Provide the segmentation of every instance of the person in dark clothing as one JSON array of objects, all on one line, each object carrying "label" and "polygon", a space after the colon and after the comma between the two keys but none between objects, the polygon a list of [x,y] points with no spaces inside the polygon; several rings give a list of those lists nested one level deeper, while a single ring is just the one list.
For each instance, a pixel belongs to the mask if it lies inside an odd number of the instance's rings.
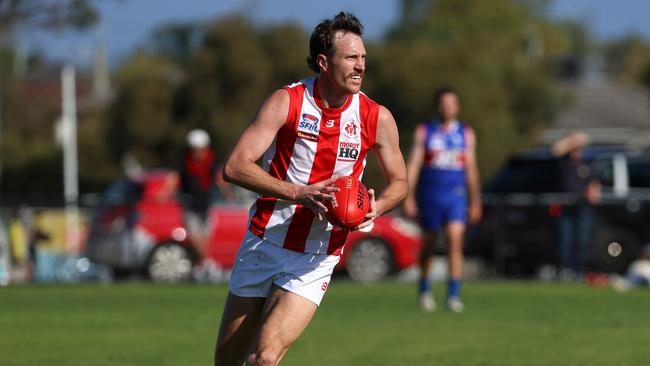
[{"label": "person in dark clothing", "polygon": [[216,159],[216,155],[210,146],[210,137],[207,132],[201,129],[193,129],[187,133],[187,147],[177,168],[175,173],[170,175],[162,196],[167,198],[178,187],[178,195],[183,207],[183,217],[189,239],[199,257],[198,267],[199,273],[201,268],[211,264],[210,259],[206,254],[206,247],[210,231],[210,208],[215,199],[217,194],[221,194],[226,201],[231,201],[234,195],[229,186],[223,179]]},{"label": "person in dark clothing", "polygon": [[558,141],[551,148],[551,152],[558,160],[560,166],[561,180],[563,191],[571,195],[571,203],[564,206],[561,215],[558,220],[558,253],[560,268],[560,273],[563,278],[570,278],[581,277],[585,268],[585,256],[590,238],[593,230],[594,214],[592,206],[600,202],[600,182],[592,175],[590,167],[583,162],[582,155],[583,149],[589,142],[589,136],[583,133],[574,133]]}]

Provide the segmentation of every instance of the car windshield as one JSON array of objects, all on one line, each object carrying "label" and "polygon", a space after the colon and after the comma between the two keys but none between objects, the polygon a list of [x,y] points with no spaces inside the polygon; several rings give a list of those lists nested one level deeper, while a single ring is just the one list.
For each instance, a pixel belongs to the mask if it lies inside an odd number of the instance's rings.
[{"label": "car windshield", "polygon": [[633,159],[629,163],[629,181],[630,187],[641,188],[650,188],[650,160]]}]

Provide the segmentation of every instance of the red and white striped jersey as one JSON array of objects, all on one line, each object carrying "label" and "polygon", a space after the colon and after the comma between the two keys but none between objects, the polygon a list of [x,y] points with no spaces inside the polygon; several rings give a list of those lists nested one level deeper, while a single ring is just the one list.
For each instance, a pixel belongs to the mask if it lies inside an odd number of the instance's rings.
[{"label": "red and white striped jersey", "polygon": [[[351,175],[360,180],[366,163],[366,155],[375,143],[379,105],[361,93],[350,95],[341,108],[327,108],[322,105],[316,86],[316,78],[312,77],[285,87],[291,97],[287,119],[278,132],[273,142],[263,156],[263,169],[275,178],[300,185],[310,185],[327,179],[335,175],[340,176]],[[250,211],[249,231],[266,241],[293,251],[334,255],[341,255],[348,232],[332,225],[321,215],[315,215],[312,210],[294,202],[267,196],[259,196]]]}]

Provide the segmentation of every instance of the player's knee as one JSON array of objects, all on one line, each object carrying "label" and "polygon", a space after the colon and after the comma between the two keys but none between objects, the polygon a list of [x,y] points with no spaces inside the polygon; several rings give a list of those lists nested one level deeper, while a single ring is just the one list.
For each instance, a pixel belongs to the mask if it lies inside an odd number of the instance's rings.
[{"label": "player's knee", "polygon": [[421,249],[420,256],[424,259],[428,258],[434,255],[435,255],[435,245],[432,245],[424,244]]},{"label": "player's knee", "polygon": [[255,366],[273,366],[278,363],[280,354],[279,353],[269,349],[263,349],[265,350],[258,351],[250,355],[248,359],[248,365]]},{"label": "player's knee", "polygon": [[449,250],[456,253],[464,251],[463,250],[463,244],[462,240],[451,240],[449,243]]}]

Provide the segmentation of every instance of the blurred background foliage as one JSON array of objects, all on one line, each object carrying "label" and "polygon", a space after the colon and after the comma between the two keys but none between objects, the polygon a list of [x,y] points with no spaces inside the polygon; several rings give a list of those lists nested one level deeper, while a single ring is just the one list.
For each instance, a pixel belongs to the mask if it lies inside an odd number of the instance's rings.
[{"label": "blurred background foliage", "polygon": [[[604,44],[595,44],[582,24],[552,20],[545,14],[548,1],[540,0],[403,0],[401,18],[381,41],[366,41],[368,60],[364,89],[366,94],[390,109],[398,122],[402,150],[407,156],[416,124],[431,117],[435,110],[431,95],[440,85],[451,85],[459,91],[463,109],[461,118],[477,131],[479,163],[483,179],[487,179],[508,155],[535,145],[537,136],[571,100],[559,90],[557,81],[572,76],[570,65],[582,62],[594,50],[602,52],[607,71],[627,82],[650,88],[650,43],[634,35]],[[209,132],[221,162],[266,96],[276,89],[310,75],[306,62],[309,32],[296,24],[257,25],[241,14],[200,23],[169,23],[154,30],[146,44],[111,69],[111,94],[102,102],[80,100],[78,109],[81,193],[98,192],[121,175],[126,157],[148,169],[175,166],[184,144],[185,133],[191,128],[202,127]],[[53,137],[60,108],[58,65],[36,54],[22,57],[10,35],[17,24],[47,28],[58,27],[88,28],[98,19],[90,0],[62,0],[47,2],[57,10],[47,9],[40,1],[0,1],[0,99],[2,172],[0,192],[5,196],[61,196],[61,148]],[[384,182],[373,158],[365,179],[370,186],[381,188]],[[92,70],[79,70],[77,86],[80,95],[92,74]],[[56,75],[48,80],[44,75]]]}]

